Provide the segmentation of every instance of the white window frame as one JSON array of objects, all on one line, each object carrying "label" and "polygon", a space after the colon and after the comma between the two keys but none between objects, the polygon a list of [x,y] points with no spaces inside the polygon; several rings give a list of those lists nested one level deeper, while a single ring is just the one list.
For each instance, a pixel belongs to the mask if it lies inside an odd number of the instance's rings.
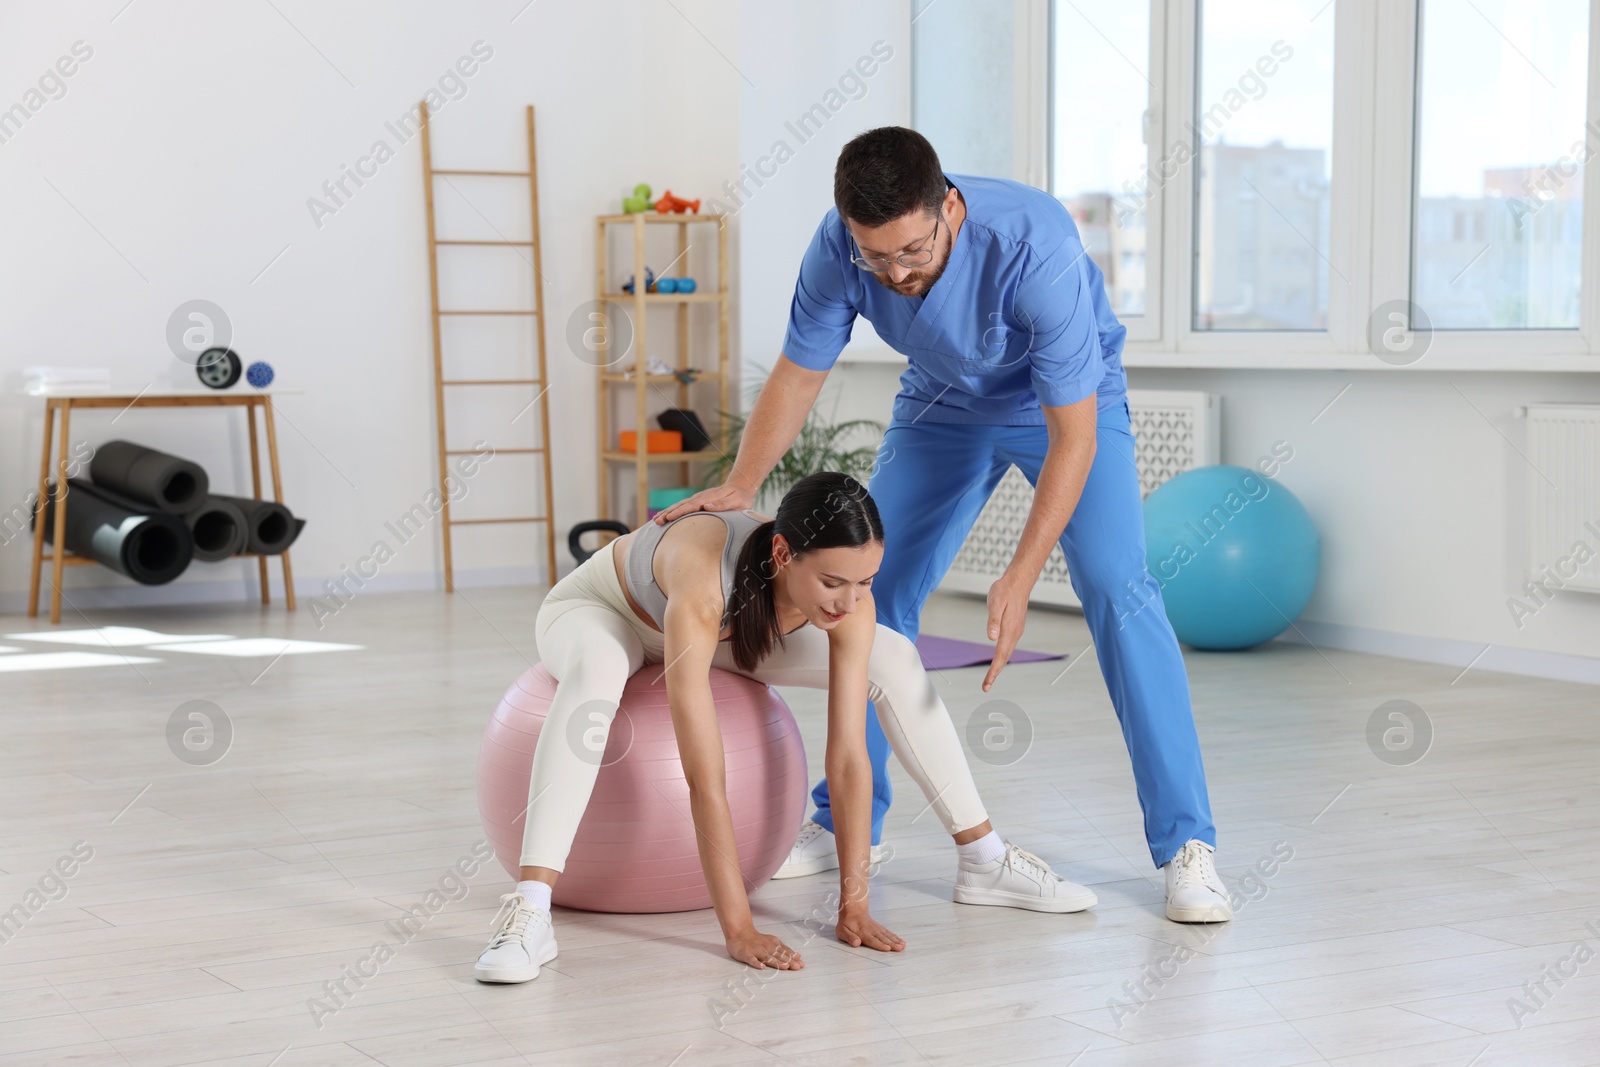
[{"label": "white window frame", "polygon": [[[1129,331],[1122,361],[1129,367],[1222,367],[1296,369],[1543,371],[1600,371],[1600,150],[1585,172],[1580,326],[1575,330],[1435,330],[1426,357],[1404,368],[1381,362],[1367,349],[1367,319],[1378,305],[1410,297],[1418,23],[1423,0],[1337,0],[1325,16],[1336,19],[1330,247],[1322,251],[1338,270],[1330,273],[1327,331],[1210,331],[1193,329],[1194,206],[1198,168],[1193,160],[1151,198],[1147,215],[1146,315],[1125,321]],[[1150,77],[1157,86],[1148,121],[1149,164],[1153,170],[1164,153],[1168,135],[1195,111],[1198,5],[1191,0],[1151,0]],[[1052,102],[1049,80],[1053,34],[1050,0],[1018,0],[1017,178],[1047,189],[1051,110],[1023,104],[1026,97]],[[1591,0],[1587,122],[1600,117],[1600,0]]]},{"label": "white window frame", "polygon": [[[1379,77],[1399,106],[1375,115],[1375,188],[1372,307],[1389,300],[1409,298],[1411,292],[1419,24],[1423,0],[1383,1],[1373,16]],[[1439,362],[1458,369],[1600,369],[1596,329],[1600,322],[1600,278],[1596,278],[1596,250],[1600,243],[1600,165],[1585,167],[1581,267],[1580,323],[1577,329],[1435,330],[1425,362]],[[1591,0],[1586,123],[1600,115],[1600,33],[1600,2]]]},{"label": "white window frame", "polygon": [[[1356,265],[1364,260],[1356,246],[1357,227],[1352,224],[1352,182],[1360,183],[1362,176],[1350,163],[1359,153],[1351,151],[1353,138],[1358,135],[1356,117],[1359,109],[1350,98],[1359,96],[1365,81],[1349,65],[1336,62],[1334,74],[1331,159],[1330,244],[1316,251],[1330,262],[1327,330],[1247,331],[1197,330],[1192,327],[1195,310],[1193,275],[1198,253],[1194,214],[1199,180],[1199,152],[1167,188],[1174,198],[1169,204],[1171,225],[1162,235],[1170,260],[1187,268],[1171,289],[1168,311],[1172,328],[1166,335],[1176,340],[1168,350],[1205,355],[1244,353],[1259,350],[1281,356],[1336,354],[1350,346],[1347,330],[1353,290],[1364,282]],[[1175,57],[1169,106],[1173,115],[1195,116],[1197,104],[1199,3],[1185,2],[1173,5]],[[1335,52],[1349,35],[1351,20],[1338,2],[1320,18],[1334,18]]]}]

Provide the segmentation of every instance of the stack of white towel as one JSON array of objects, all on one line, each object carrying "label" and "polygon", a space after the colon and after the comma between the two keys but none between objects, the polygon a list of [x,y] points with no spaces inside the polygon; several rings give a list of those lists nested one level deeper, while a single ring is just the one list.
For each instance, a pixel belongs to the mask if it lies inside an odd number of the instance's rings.
[{"label": "stack of white towel", "polygon": [[24,390],[31,395],[41,395],[68,391],[109,390],[111,386],[110,368],[34,366],[24,369]]}]

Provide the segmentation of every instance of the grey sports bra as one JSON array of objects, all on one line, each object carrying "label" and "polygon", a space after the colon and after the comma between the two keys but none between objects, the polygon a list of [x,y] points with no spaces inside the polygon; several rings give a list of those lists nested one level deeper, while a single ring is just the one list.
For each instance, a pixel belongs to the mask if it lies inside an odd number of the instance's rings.
[{"label": "grey sports bra", "polygon": [[[723,520],[728,529],[728,536],[721,559],[721,580],[725,606],[731,596],[735,566],[745,543],[758,526],[765,522],[746,510],[727,511],[692,512],[662,525],[651,522],[635,531],[634,540],[629,547],[625,568],[628,591],[657,627],[664,629],[663,621],[667,598],[653,576],[653,555],[662,537],[673,524],[693,515],[706,514],[715,515]],[[726,608],[720,625],[727,625]]]}]

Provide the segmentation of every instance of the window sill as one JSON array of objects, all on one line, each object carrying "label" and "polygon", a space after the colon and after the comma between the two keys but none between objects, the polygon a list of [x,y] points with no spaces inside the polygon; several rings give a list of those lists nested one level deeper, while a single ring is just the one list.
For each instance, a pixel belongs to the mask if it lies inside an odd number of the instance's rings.
[{"label": "window sill", "polygon": [[839,355],[838,362],[844,364],[879,364],[904,367],[908,364],[907,358],[902,354],[887,346],[847,346]]},{"label": "window sill", "polygon": [[1122,358],[1124,368],[1181,369],[1330,370],[1423,372],[1432,371],[1463,372],[1600,372],[1600,355],[1582,354],[1450,353],[1429,353],[1415,363],[1405,366],[1392,366],[1367,353],[1311,353],[1289,354],[1278,352],[1124,352]]},{"label": "window sill", "polygon": [[[1536,372],[1559,373],[1600,372],[1600,355],[1539,353],[1430,353],[1412,365],[1392,366],[1367,353],[1202,352],[1124,351],[1122,361],[1127,369],[1244,369],[1293,371],[1324,370],[1425,372],[1430,371],[1507,373]],[[886,346],[851,346],[841,352],[838,363],[906,367],[907,357]]]}]

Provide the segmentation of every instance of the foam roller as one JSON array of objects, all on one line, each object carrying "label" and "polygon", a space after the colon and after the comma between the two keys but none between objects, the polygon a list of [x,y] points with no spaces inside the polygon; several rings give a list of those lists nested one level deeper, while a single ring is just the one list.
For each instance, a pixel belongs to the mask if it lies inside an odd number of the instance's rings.
[{"label": "foam roller", "polygon": [[[66,527],[62,540],[67,550],[88,557],[144,585],[157,585],[172,581],[186,569],[193,557],[193,538],[186,523],[177,516],[145,508],[140,503],[80,479],[68,479]],[[56,484],[51,482],[44,513],[45,537],[59,551],[60,545],[53,527]],[[33,522],[40,521],[37,510]]]},{"label": "foam roller", "polygon": [[124,440],[115,440],[99,446],[90,462],[89,471],[93,483],[138,503],[171,514],[185,514],[204,504],[209,484],[207,473],[198,465],[187,460]]},{"label": "foam roller", "polygon": [[247,520],[242,510],[231,501],[209,494],[200,506],[182,517],[193,537],[195,558],[203,562],[219,561],[245,550],[247,542]]},{"label": "foam roller", "polygon": [[280,502],[213,494],[207,499],[232,504],[244,515],[245,551],[267,555],[280,554],[289,548],[299,535],[305,524],[305,520],[297,518]]}]

